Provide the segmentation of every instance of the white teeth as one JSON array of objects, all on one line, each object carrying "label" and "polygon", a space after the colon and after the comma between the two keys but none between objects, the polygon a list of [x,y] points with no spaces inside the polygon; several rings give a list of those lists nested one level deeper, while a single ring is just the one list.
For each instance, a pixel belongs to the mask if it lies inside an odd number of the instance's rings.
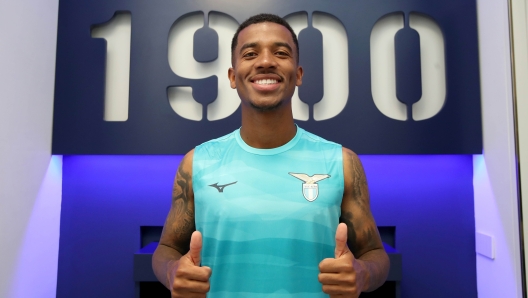
[{"label": "white teeth", "polygon": [[276,84],[277,82],[277,80],[273,79],[263,79],[259,80],[256,80],[255,83],[261,85]]}]

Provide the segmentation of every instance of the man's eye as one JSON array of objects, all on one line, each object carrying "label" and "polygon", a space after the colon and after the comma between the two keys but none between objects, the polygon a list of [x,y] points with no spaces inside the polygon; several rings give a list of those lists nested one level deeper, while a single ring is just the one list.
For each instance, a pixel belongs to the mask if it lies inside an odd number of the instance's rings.
[{"label": "man's eye", "polygon": [[252,52],[247,52],[249,53],[244,54],[243,57],[252,57],[256,56],[256,53]]},{"label": "man's eye", "polygon": [[289,53],[282,51],[280,51],[276,53],[277,55],[282,56],[289,56]]}]

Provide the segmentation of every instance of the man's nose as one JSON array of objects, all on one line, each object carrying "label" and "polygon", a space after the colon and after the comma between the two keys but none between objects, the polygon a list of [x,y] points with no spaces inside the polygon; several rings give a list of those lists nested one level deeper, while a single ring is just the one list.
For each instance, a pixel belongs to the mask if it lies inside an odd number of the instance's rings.
[{"label": "man's nose", "polygon": [[260,53],[255,64],[255,67],[260,68],[273,68],[277,66],[276,57],[274,56],[272,51],[266,50]]}]

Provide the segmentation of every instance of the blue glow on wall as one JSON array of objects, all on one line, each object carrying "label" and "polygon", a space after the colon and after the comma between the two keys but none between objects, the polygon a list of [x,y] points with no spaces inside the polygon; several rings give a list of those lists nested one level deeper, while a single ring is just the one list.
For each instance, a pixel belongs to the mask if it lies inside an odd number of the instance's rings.
[{"label": "blue glow on wall", "polygon": [[[170,206],[173,179],[182,156],[63,156],[63,190],[57,298],[80,297],[134,297],[135,286],[133,278],[133,255],[140,247],[140,226],[162,226]],[[372,210],[379,226],[396,226],[396,248],[402,253],[403,263],[402,297],[477,297],[475,252],[474,248],[473,167],[471,155],[459,155],[385,156],[363,155],[362,159],[370,186]]]},{"label": "blue glow on wall", "polygon": [[371,197],[371,207],[378,226],[396,226],[396,247],[402,254],[403,264],[402,297],[477,297],[476,287],[475,230],[473,191],[473,168],[471,155],[443,156],[430,156],[361,156],[367,175]]}]

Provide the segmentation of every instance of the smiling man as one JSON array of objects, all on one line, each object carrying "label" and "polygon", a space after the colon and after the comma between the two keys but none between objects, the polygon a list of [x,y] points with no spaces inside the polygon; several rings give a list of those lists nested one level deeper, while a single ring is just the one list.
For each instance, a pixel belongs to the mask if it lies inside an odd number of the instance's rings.
[{"label": "smiling man", "polygon": [[174,185],[172,206],[166,221],[159,245],[153,257],[153,268],[157,277],[172,293],[172,297],[310,297],[357,297],[361,292],[374,290],[384,282],[388,273],[389,263],[370,210],[368,187],[362,166],[356,154],[338,144],[327,141],[296,126],[292,117],[291,100],[296,87],[302,84],[303,68],[298,65],[299,51],[296,35],[291,28],[282,18],[267,14],[261,14],[250,18],[240,25],[232,41],[232,67],[228,71],[231,87],[236,88],[241,100],[242,124],[241,128],[227,135],[200,145],[186,155],[180,164]]}]

